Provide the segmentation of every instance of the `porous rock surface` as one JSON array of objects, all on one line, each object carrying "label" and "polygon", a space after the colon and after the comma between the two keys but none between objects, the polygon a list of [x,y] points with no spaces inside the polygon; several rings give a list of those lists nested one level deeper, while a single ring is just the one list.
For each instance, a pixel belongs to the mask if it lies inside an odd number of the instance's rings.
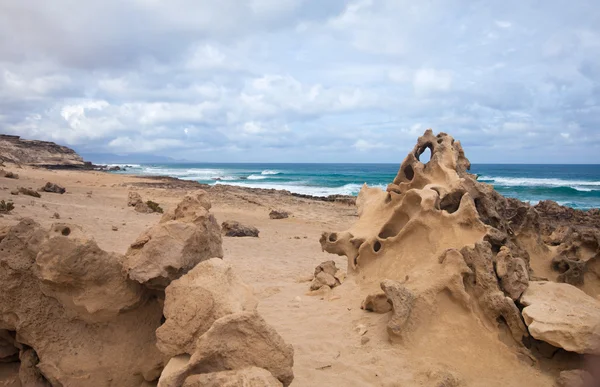
[{"label": "porous rock surface", "polygon": [[[185,370],[191,377],[188,385],[270,385],[289,384],[293,378],[293,349],[256,313],[256,301],[251,291],[220,258],[214,258],[198,264],[206,256],[222,256],[219,227],[208,212],[210,204],[202,192],[195,192],[163,217],[160,224],[194,227],[195,237],[191,238],[189,250],[204,253],[199,260],[189,262],[185,248],[164,257],[172,262],[183,263],[180,269],[161,277],[159,288],[151,278],[147,281],[131,278],[136,266],[125,266],[128,257],[104,251],[77,225],[57,223],[46,229],[30,219],[24,219],[14,226],[0,229],[0,361],[20,362],[19,377],[22,386],[150,386],[169,376],[173,365],[182,357],[194,364]],[[147,252],[145,264],[152,265],[159,278],[162,274],[161,257]],[[161,239],[167,246],[177,246],[181,236],[174,234]],[[164,386],[182,385],[168,382]],[[158,234],[148,233],[151,240]]]},{"label": "porous rock surface", "polygon": [[[358,219],[349,230],[323,233],[320,240],[323,251],[348,257],[348,274],[357,283],[364,298],[362,309],[382,313],[391,312],[387,328],[390,338],[410,339],[415,331],[440,318],[452,319],[439,315],[448,309],[446,298],[461,306],[473,322],[500,332],[506,328],[514,340],[511,345],[517,354],[529,353],[522,340],[531,333],[535,337],[570,351],[596,353],[596,329],[591,322],[593,315],[599,325],[600,320],[591,306],[600,292],[600,215],[598,210],[581,211],[562,207],[553,202],[543,201],[534,206],[498,194],[492,186],[478,181],[477,176],[469,173],[470,164],[460,143],[446,133],[435,134],[427,130],[401,164],[397,175],[385,190],[364,185],[356,200]],[[537,282],[529,281],[550,276],[553,281],[570,283],[581,287],[576,299],[587,299],[584,303],[592,309],[577,314],[567,294],[556,291],[547,292],[547,300],[537,299]],[[546,324],[543,329],[532,328],[534,306],[541,308],[551,304],[553,299],[556,319],[561,320],[574,336],[568,340],[555,331],[550,335],[552,320],[536,322]],[[577,324],[566,317],[571,313],[575,314],[574,320],[583,319],[580,333],[573,332]],[[419,161],[425,151],[432,153],[427,163]],[[521,313],[517,303],[532,302]],[[446,306],[438,307],[439,302],[446,302]]]}]

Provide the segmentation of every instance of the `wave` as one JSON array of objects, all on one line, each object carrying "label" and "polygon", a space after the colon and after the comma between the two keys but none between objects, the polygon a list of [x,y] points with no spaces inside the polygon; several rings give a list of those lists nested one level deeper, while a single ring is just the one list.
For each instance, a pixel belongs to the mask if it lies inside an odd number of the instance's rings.
[{"label": "wave", "polygon": [[252,174],[254,175],[250,175],[246,178],[249,180],[261,180],[266,179],[269,177],[262,175],[256,175]]},{"label": "wave", "polygon": [[502,186],[513,186],[546,187],[568,187],[580,191],[588,192],[591,191],[600,190],[600,181],[569,180],[550,178],[526,178],[506,177],[484,176],[479,176],[478,180],[480,181]]},{"label": "wave", "polygon": [[[362,184],[347,184],[337,187],[329,187],[317,186],[303,185],[302,182],[295,182],[291,184],[255,183],[225,183],[217,182],[214,184],[222,184],[242,187],[255,188],[285,190],[294,193],[315,196],[324,197],[332,195],[347,195],[356,196],[362,187]],[[385,184],[375,185],[370,187],[377,187],[383,189],[387,188]]]},{"label": "wave", "polygon": [[277,175],[282,173],[280,171],[272,170],[263,170],[261,173],[261,175]]}]

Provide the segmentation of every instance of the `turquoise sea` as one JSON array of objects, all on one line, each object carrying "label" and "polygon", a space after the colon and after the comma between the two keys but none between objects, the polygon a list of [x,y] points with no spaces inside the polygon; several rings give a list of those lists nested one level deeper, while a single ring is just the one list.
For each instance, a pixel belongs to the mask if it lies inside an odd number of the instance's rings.
[{"label": "turquoise sea", "polygon": [[[183,164],[136,164],[128,167],[120,173],[143,175],[163,175],[210,184],[225,184],[249,187],[282,189],[297,193],[319,196],[337,194],[356,195],[363,183],[384,188],[396,175],[400,164],[279,164],[275,163],[261,164],[209,163],[187,163]],[[515,197],[533,204],[544,199],[554,200],[560,204],[581,209],[600,208],[600,165],[563,165],[473,164],[470,172],[479,175],[479,180],[493,185],[498,192],[509,197]]]}]

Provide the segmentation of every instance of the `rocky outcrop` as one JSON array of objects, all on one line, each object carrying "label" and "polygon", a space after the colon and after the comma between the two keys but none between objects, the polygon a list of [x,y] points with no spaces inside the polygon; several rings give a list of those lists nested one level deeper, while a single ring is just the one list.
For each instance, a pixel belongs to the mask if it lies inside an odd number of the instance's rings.
[{"label": "rocky outcrop", "polygon": [[50,142],[33,140],[26,140],[22,139],[18,136],[0,135],[0,161],[22,164],[52,166],[57,165],[80,166],[84,166],[84,161],[73,149]]},{"label": "rocky outcrop", "polygon": [[40,191],[54,193],[63,194],[67,191],[66,190],[65,188],[57,184],[49,182],[47,182],[44,186],[40,188]]},{"label": "rocky outcrop", "polygon": [[209,211],[210,206],[205,191],[198,191],[185,197],[174,210],[164,214],[159,223],[142,234],[130,247],[126,255],[124,265],[130,278],[154,289],[163,290],[172,281],[180,277],[201,262],[214,257],[222,258],[223,254],[220,229],[214,217]]},{"label": "rocky outcrop", "polygon": [[277,210],[273,209],[275,210],[271,210],[269,214],[270,219],[284,219],[289,217],[289,212],[281,210]]},{"label": "rocky outcrop", "polygon": [[600,355],[600,301],[589,296],[572,285],[544,281],[546,282],[531,282],[528,288],[521,297],[521,302],[525,307],[522,312],[530,333],[535,338],[566,350],[584,354]]},{"label": "rocky outcrop", "polygon": [[[428,129],[402,162],[397,175],[385,190],[364,185],[356,200],[358,219],[349,230],[323,233],[320,240],[323,251],[348,257],[348,274],[357,284],[363,298],[363,310],[389,314],[387,325],[389,337],[411,342],[415,332],[437,322],[454,320],[450,311],[458,304],[468,317],[461,316],[463,322],[477,330],[482,325],[509,341],[516,355],[530,359],[534,357],[522,343],[530,343],[533,339],[522,340],[531,334],[535,338],[570,351],[597,355],[599,346],[597,335],[600,324],[595,297],[600,284],[600,210],[579,211],[559,206],[552,202],[541,202],[535,206],[502,196],[489,185],[478,181],[476,176],[469,173],[470,164],[460,143],[445,133],[435,134]],[[590,295],[569,285],[553,283],[548,286],[548,290],[542,297],[539,282],[529,282],[550,275],[555,270],[557,281],[577,285]],[[429,162],[421,162],[420,158],[425,151],[432,153]],[[584,311],[575,310],[584,304]]]},{"label": "rocky outcrop", "polygon": [[136,207],[139,203],[143,203],[142,197],[141,196],[138,192],[132,191],[131,190],[128,194],[128,206],[132,207]]},{"label": "rocky outcrop", "polygon": [[[162,218],[161,223],[171,234],[153,229],[147,233],[148,239],[137,253],[127,256],[103,251],[79,226],[57,222],[49,230],[26,218],[16,225],[0,229],[0,361],[20,361],[19,378],[23,386],[139,386],[156,385],[160,377],[161,385],[223,385],[239,383],[262,383],[267,386],[288,385],[292,380],[293,349],[256,313],[256,301],[251,291],[221,259],[215,258],[199,263],[206,257],[222,255],[219,227],[209,213],[210,205],[204,192],[195,192]],[[143,249],[147,244],[156,239],[172,254],[162,258],[162,250]]]},{"label": "rocky outcrop", "polygon": [[222,232],[224,236],[231,237],[259,237],[259,231],[256,227],[244,225],[236,221],[224,221],[221,225]]}]

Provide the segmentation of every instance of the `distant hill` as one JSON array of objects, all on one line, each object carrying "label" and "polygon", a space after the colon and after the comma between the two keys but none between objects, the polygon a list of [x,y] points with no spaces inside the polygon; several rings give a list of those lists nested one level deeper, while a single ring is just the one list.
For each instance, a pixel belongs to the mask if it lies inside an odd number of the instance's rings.
[{"label": "distant hill", "polygon": [[19,136],[0,134],[0,161],[31,165],[83,167],[85,165],[83,158],[72,149],[52,142],[35,140],[24,140]]}]

